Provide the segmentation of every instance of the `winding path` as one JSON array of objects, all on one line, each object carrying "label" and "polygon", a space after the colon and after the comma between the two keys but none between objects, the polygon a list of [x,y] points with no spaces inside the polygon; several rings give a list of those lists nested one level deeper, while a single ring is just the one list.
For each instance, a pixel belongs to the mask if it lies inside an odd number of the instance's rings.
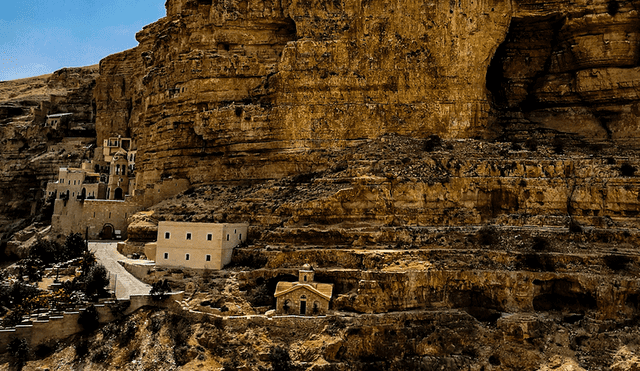
[{"label": "winding path", "polygon": [[117,262],[123,260],[128,260],[125,256],[121,255],[117,250],[117,242],[89,242],[88,245],[90,251],[94,252],[97,260],[101,264],[107,269],[110,274],[110,284],[113,285],[115,279],[115,294],[117,299],[129,299],[131,295],[141,295],[148,294],[150,290],[150,285],[141,282],[128,272]]}]

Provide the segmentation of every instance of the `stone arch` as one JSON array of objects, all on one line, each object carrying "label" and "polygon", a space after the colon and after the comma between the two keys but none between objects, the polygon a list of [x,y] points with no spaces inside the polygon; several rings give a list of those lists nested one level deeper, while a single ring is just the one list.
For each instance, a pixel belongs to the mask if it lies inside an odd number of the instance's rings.
[{"label": "stone arch", "polygon": [[123,200],[124,198],[123,190],[119,187],[115,189],[114,194],[114,199],[117,200]]},{"label": "stone arch", "polygon": [[306,295],[301,295],[300,298],[300,307],[299,305],[300,310],[299,314],[302,315],[306,315],[307,309],[307,299]]},{"label": "stone arch", "polygon": [[101,239],[105,240],[109,240],[113,239],[113,237],[115,229],[113,225],[109,223],[106,223],[103,227],[100,234]]}]

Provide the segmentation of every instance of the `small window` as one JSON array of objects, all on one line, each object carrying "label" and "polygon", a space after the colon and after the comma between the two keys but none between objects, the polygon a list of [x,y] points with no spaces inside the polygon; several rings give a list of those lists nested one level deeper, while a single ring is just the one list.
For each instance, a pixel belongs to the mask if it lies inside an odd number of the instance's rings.
[{"label": "small window", "polygon": [[235,230],[234,228],[234,234],[238,233],[237,232],[236,228]]},{"label": "small window", "polygon": [[239,234],[239,240],[242,241],[242,234]]},{"label": "small window", "polygon": [[170,232],[165,232],[165,239],[170,239]]},{"label": "small window", "polygon": [[212,234],[207,234],[207,241],[211,241],[212,239]]},{"label": "small window", "polygon": [[191,232],[187,232],[186,235],[186,240],[190,240],[192,239],[192,235]]},{"label": "small window", "polygon": [[227,234],[226,239],[228,242],[230,240],[230,236],[231,235]]},{"label": "small window", "polygon": [[165,252],[164,255],[164,259],[167,260],[169,256],[169,254]]},{"label": "small window", "polygon": [[308,276],[304,275],[303,279],[306,283],[307,279],[307,277]]},{"label": "small window", "polygon": [[205,260],[208,262],[212,261],[211,260],[211,255],[206,255]]},{"label": "small window", "polygon": [[190,254],[186,253],[188,254],[185,254],[185,259],[186,261],[190,260]]}]

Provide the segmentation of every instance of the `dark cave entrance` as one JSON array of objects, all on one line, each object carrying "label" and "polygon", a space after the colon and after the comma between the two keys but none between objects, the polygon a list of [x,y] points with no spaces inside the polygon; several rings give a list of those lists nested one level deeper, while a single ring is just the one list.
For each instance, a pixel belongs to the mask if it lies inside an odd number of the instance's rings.
[{"label": "dark cave entrance", "polygon": [[486,85],[493,108],[498,111],[529,111],[536,108],[539,104],[530,93],[536,82],[550,71],[552,63],[552,55],[558,44],[558,35],[563,23],[563,18],[556,16],[513,19],[504,42],[497,49],[487,71],[486,78]]}]

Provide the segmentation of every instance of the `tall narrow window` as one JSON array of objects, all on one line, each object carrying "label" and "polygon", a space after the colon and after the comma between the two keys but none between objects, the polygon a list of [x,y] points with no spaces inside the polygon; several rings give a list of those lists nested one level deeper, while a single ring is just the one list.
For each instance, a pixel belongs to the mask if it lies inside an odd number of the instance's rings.
[{"label": "tall narrow window", "polygon": [[239,240],[242,241],[242,234],[239,234]]},{"label": "tall narrow window", "polygon": [[212,239],[212,234],[207,234],[207,241],[211,241]]},{"label": "tall narrow window", "polygon": [[191,232],[187,232],[186,235],[186,240],[190,240],[192,239],[192,235]]},{"label": "tall narrow window", "polygon": [[228,242],[230,240],[230,236],[231,235],[227,234],[226,239]]},{"label": "tall narrow window", "polygon": [[190,254],[186,253],[188,254],[185,254],[185,259],[186,261],[190,260]]},{"label": "tall narrow window", "polygon": [[169,255],[166,251],[164,254],[164,259],[167,260],[169,256]]},{"label": "tall narrow window", "polygon": [[170,232],[165,232],[165,239],[170,239]]},{"label": "tall narrow window", "polygon": [[205,261],[206,260],[208,262],[212,261],[211,260],[211,255],[206,255]]}]

